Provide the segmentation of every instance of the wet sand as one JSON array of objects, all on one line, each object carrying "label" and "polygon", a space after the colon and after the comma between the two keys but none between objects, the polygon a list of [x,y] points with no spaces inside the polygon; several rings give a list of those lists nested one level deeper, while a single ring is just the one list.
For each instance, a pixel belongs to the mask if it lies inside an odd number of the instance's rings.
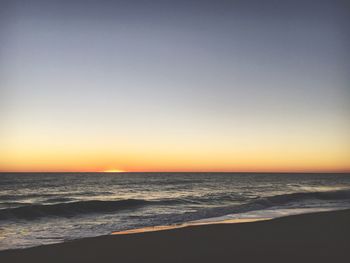
[{"label": "wet sand", "polygon": [[82,239],[64,243],[30,248],[4,251],[0,252],[0,263],[9,263],[24,262],[28,263],[83,262],[96,262],[100,263],[109,262],[160,262],[164,263],[171,262],[276,262],[284,263],[289,262],[350,262],[350,210],[325,212],[292,216],[265,221],[233,224],[217,224],[190,226],[160,231],[106,236]]}]

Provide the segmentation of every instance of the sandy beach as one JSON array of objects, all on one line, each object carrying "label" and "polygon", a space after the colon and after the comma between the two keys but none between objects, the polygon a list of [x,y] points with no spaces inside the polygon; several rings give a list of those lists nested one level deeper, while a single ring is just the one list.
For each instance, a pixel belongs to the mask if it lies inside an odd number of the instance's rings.
[{"label": "sandy beach", "polygon": [[44,262],[101,262],[208,262],[347,262],[350,258],[350,210],[327,212],[299,215],[258,222],[231,224],[218,224],[194,226],[161,231],[122,235],[114,235],[82,239],[64,243],[37,247],[26,249],[10,250],[0,252],[0,262],[31,262],[35,263]]}]

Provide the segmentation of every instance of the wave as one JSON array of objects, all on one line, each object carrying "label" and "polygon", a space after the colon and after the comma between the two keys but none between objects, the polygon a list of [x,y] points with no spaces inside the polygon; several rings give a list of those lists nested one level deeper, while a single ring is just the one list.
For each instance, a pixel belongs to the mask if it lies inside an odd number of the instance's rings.
[{"label": "wave", "polygon": [[[172,215],[172,219],[176,221],[190,220],[211,217],[220,216],[233,213],[240,213],[250,211],[267,209],[275,206],[279,206],[313,200],[320,201],[337,201],[346,200],[350,202],[350,190],[337,190],[339,191],[317,192],[304,192],[284,194],[257,198],[249,202],[238,204],[213,207],[210,208],[206,207],[206,202],[200,202],[197,198],[149,200],[139,199],[130,199],[110,201],[95,200],[70,202],[49,204],[24,204],[20,207],[0,209],[0,220],[22,219],[27,220],[31,220],[46,217],[71,217],[83,214],[96,213],[112,213],[120,210],[135,209],[146,206],[155,205],[153,206],[186,204],[187,205],[200,204],[196,212],[186,212],[179,215]],[[227,204],[226,200],[227,196],[223,195],[222,198],[223,203]],[[59,199],[50,201],[61,201]]]},{"label": "wave", "polygon": [[222,216],[223,215],[230,214],[247,212],[251,211],[269,209],[269,208],[287,205],[294,204],[301,205],[302,202],[317,201],[317,202],[326,201],[345,201],[350,205],[350,190],[346,189],[348,190],[343,190],[323,192],[303,192],[284,194],[257,198],[253,201],[240,205],[228,206],[220,207],[209,209],[205,209],[193,214],[196,219],[208,217]]},{"label": "wave", "polygon": [[[23,206],[11,208],[0,209],[0,220],[20,219],[31,220],[46,217],[73,217],[81,214],[98,213],[112,213],[120,210],[133,209],[149,205],[170,205],[182,203],[190,203],[190,200],[176,199],[150,200],[138,199],[125,199],[123,200],[106,201],[100,200],[96,200],[80,201],[49,204],[31,204],[21,203]],[[53,199],[49,200],[56,203],[59,199]],[[61,199],[62,202],[69,199]]]},{"label": "wave", "polygon": [[346,189],[346,190],[329,191],[309,192],[304,192],[285,194],[277,195],[264,198],[262,198],[258,201],[265,202],[267,206],[276,205],[281,205],[292,202],[298,202],[308,200],[330,200],[328,201],[337,200],[345,200],[350,199],[350,190]]},{"label": "wave", "polygon": [[242,204],[228,205],[201,209],[193,212],[187,212],[180,214],[170,214],[160,219],[160,224],[169,224],[180,223],[202,219],[222,216],[230,214],[236,214],[254,211],[269,209],[276,207],[295,208],[304,208],[315,203],[312,201],[316,201],[316,205],[327,204],[331,206],[338,205],[339,207],[340,202],[345,206],[350,208],[350,190],[337,190],[339,191],[319,192],[304,192],[285,194],[263,197],[258,197],[254,200]]},{"label": "wave", "polygon": [[266,196],[261,196],[237,193],[233,192],[223,193],[224,192],[215,193],[211,193],[200,196],[186,196],[181,199],[185,202],[189,203],[198,204],[204,204],[209,203],[214,204],[243,203],[265,205],[265,206],[282,205],[286,203],[295,202],[299,202],[305,200],[309,200],[313,199],[318,200],[333,200],[350,199],[350,189],[344,189],[340,190],[326,191],[301,192],[282,194],[278,195]]},{"label": "wave", "polygon": [[53,198],[47,199],[43,202],[48,204],[53,203],[62,203],[67,202],[74,201],[74,198],[64,197],[57,197]]},{"label": "wave", "polygon": [[1,201],[14,200],[21,200],[31,198],[48,198],[52,197],[54,198],[58,198],[62,197],[63,198],[77,197],[84,196],[82,197],[99,196],[106,196],[116,194],[114,193],[109,191],[95,192],[90,191],[87,191],[83,192],[77,192],[57,193],[37,193],[17,194],[10,194],[0,195],[0,203]]},{"label": "wave", "polygon": [[125,199],[127,200],[109,201],[105,201],[95,200],[53,204],[49,205],[35,204],[13,208],[1,209],[0,212],[0,220],[19,219],[27,219],[27,220],[50,216],[63,217],[71,217],[79,214],[94,213],[104,213],[113,212],[124,209],[135,208],[135,207],[147,205],[150,201],[134,199]]}]

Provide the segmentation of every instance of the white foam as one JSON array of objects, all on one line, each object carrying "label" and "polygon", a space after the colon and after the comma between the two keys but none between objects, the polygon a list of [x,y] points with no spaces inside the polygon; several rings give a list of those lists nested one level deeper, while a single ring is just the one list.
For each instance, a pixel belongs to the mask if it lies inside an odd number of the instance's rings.
[{"label": "white foam", "polygon": [[263,210],[259,210],[242,213],[234,214],[230,214],[218,217],[207,218],[193,221],[190,222],[195,224],[199,223],[215,223],[225,221],[233,221],[242,222],[247,219],[252,220],[256,220],[271,219],[288,216],[295,215],[310,213],[321,212],[340,210],[346,209],[350,208],[349,206],[343,205],[345,206],[329,207],[307,208],[279,208],[277,207]]}]

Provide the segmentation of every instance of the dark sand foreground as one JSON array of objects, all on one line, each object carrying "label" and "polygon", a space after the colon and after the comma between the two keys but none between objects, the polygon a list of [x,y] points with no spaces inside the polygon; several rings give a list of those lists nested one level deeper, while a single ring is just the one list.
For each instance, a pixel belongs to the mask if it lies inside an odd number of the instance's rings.
[{"label": "dark sand foreground", "polygon": [[181,228],[163,231],[123,235],[107,236],[83,239],[75,241],[20,250],[11,250],[0,252],[0,263],[7,263],[23,262],[27,263],[82,262],[160,262],[164,263],[171,262],[260,262],[350,262],[350,210],[308,214],[251,223],[206,225]]}]

